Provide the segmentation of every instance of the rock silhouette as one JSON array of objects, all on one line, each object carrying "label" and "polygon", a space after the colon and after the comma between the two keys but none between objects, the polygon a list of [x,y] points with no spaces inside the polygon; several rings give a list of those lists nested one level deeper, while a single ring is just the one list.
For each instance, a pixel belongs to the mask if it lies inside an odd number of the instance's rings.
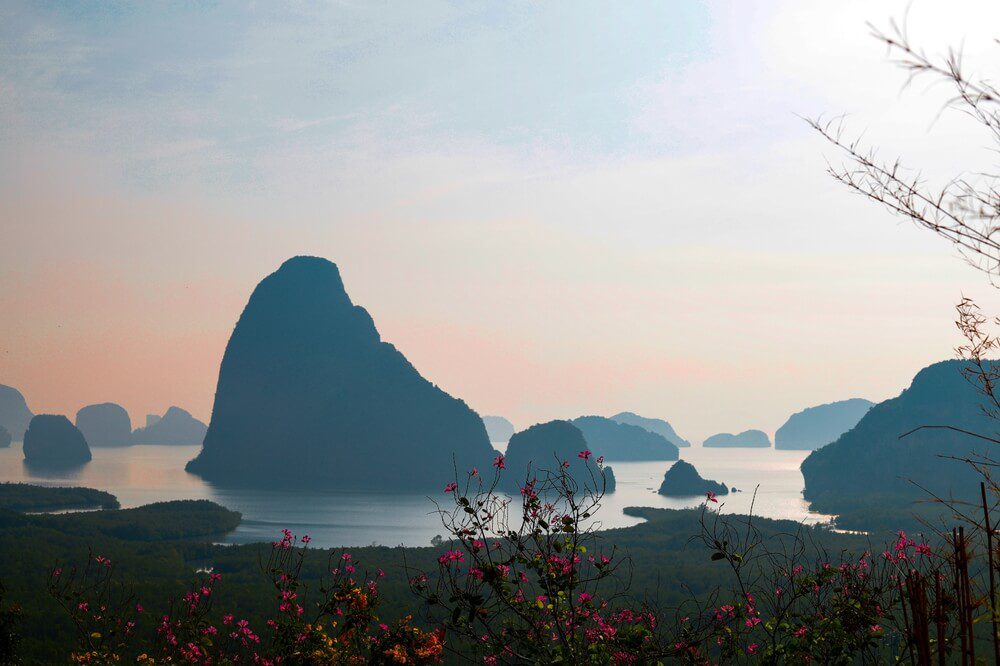
[{"label": "rock silhouette", "polygon": [[572,420],[573,424],[581,430],[592,451],[608,460],[630,461],[639,460],[677,460],[679,456],[678,448],[660,435],[638,426],[621,423],[608,418],[597,416],[583,416]]},{"label": "rock silhouette", "polygon": [[728,494],[729,490],[726,485],[712,480],[703,479],[694,466],[684,460],[678,460],[665,473],[664,479],[658,492],[662,495],[669,496],[683,496],[704,495],[709,492],[719,495]]},{"label": "rock silhouette", "polygon": [[725,448],[729,447],[738,448],[768,448],[772,445],[767,434],[759,430],[751,429],[738,434],[724,433],[720,433],[712,436],[703,441],[702,446],[706,448]]},{"label": "rock silhouette", "polygon": [[678,447],[687,447],[691,446],[689,441],[682,438],[677,434],[669,422],[662,419],[644,417],[632,412],[624,411],[609,418],[620,423],[641,427],[650,432],[658,434],[673,444]]},{"label": "rock silhouette", "polygon": [[[596,459],[599,455],[593,452],[580,429],[570,422],[561,420],[535,425],[512,436],[508,444],[505,460],[506,468],[501,476],[501,486],[515,493],[528,480],[535,478],[543,479],[547,473],[558,473],[566,462],[566,471],[582,489],[614,491],[616,482],[611,467],[604,467],[604,479],[602,480]],[[582,451],[591,451],[591,455],[587,460],[580,457]]]},{"label": "rock silhouette", "polygon": [[774,449],[812,450],[819,448],[834,441],[842,434],[853,428],[874,404],[867,400],[855,398],[807,408],[793,415],[775,432]]},{"label": "rock silhouette", "polygon": [[22,394],[15,388],[0,384],[0,425],[4,426],[14,441],[22,441],[24,433],[28,427],[33,415],[28,407]]},{"label": "rock silhouette", "polygon": [[203,442],[208,427],[202,422],[196,419],[188,412],[172,405],[162,417],[146,427],[136,429],[130,437],[133,444],[159,445],[197,445]]},{"label": "rock silhouette", "polygon": [[500,416],[483,416],[482,418],[491,442],[504,442],[508,441],[515,431],[513,424],[505,418]]},{"label": "rock silhouette", "polygon": [[12,441],[12,438],[10,434],[4,426],[0,425],[0,448],[4,448],[9,447]]},{"label": "rock silhouette", "polygon": [[85,437],[64,415],[36,415],[30,422],[24,436],[23,449],[25,462],[42,466],[71,466],[83,464],[91,460],[91,453]]},{"label": "rock silhouette", "polygon": [[109,446],[107,447],[127,446],[131,444],[131,435],[132,431],[130,418],[127,411],[122,407],[114,403],[102,403],[87,406],[80,409],[76,415],[76,426],[83,434],[90,446],[96,447]]},{"label": "rock silhouette", "polygon": [[[831,443],[810,453],[801,464],[805,485],[803,494],[816,510],[835,514],[858,508],[859,501],[869,508],[895,502],[908,505],[915,499],[926,499],[930,492],[942,497],[973,498],[978,502],[981,474],[960,459],[992,457],[992,443],[949,428],[955,428],[994,438],[998,425],[983,413],[985,399],[976,384],[965,377],[962,370],[974,370],[974,365],[963,361],[944,361],[922,369],[900,395],[871,407],[853,428]],[[997,362],[984,362],[987,369],[998,370]],[[944,428],[919,428],[923,426],[948,426]],[[941,456],[960,458],[952,461]]]},{"label": "rock silhouette", "polygon": [[394,346],[382,341],[367,310],[351,303],[335,264],[316,257],[295,257],[257,285],[234,330],[223,357],[211,420],[201,453],[187,465],[187,470],[215,483],[249,485],[291,485],[367,489],[438,489],[472,467],[487,470],[495,455],[480,417],[466,405],[423,378]]}]

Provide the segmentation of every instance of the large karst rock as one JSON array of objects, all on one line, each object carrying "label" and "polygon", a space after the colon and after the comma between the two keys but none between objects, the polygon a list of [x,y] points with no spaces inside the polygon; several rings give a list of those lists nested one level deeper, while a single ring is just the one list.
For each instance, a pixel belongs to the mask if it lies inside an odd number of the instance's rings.
[{"label": "large karst rock", "polygon": [[23,447],[24,459],[27,463],[48,466],[73,466],[82,464],[91,460],[91,453],[85,437],[64,415],[38,415],[33,417],[24,436]]},{"label": "large karst rock", "polygon": [[28,407],[22,394],[15,388],[0,384],[0,425],[4,426],[15,441],[21,441],[26,430],[33,416],[32,412]]},{"label": "large karst rock", "polygon": [[807,408],[792,415],[775,433],[774,445],[776,449],[814,450],[834,441],[841,435],[854,427],[874,404],[866,399],[855,398]]},{"label": "large karst rock", "polygon": [[130,445],[132,429],[129,414],[123,407],[114,403],[103,403],[85,406],[76,413],[76,426],[83,434],[90,446],[99,447],[105,446],[112,447]]},{"label": "large karst rock", "polygon": [[222,360],[212,416],[201,453],[187,465],[188,470],[216,483],[370,489],[436,489],[473,467],[488,469],[495,455],[480,417],[466,405],[423,378],[394,346],[382,341],[367,310],[351,303],[335,264],[315,256],[291,258],[256,287],[233,332]]},{"label": "large karst rock", "polygon": [[614,415],[611,419],[620,423],[641,427],[646,430],[660,435],[673,444],[678,447],[687,447],[691,446],[690,442],[680,437],[673,428],[670,423],[663,419],[643,417],[632,412],[625,411]]},{"label": "large karst rock", "polygon": [[[965,377],[962,370],[974,370],[975,366],[964,361],[944,361],[922,369],[913,379],[911,385],[898,396],[880,403],[869,409],[856,425],[833,442],[810,453],[800,465],[805,483],[803,494],[816,511],[836,513],[900,502],[908,504],[916,499],[930,499],[932,494],[945,498],[969,498],[979,501],[982,475],[963,460],[997,460],[996,444],[968,433],[973,433],[990,438],[997,438],[998,423],[984,414],[983,407],[989,407],[976,382]],[[984,363],[988,371],[997,372],[996,361]]]},{"label": "large karst rock", "polygon": [[729,490],[726,485],[712,480],[703,479],[692,464],[682,460],[678,460],[665,473],[664,479],[658,492],[662,495],[669,496],[685,496],[704,495],[709,492],[719,495],[728,494]]},{"label": "large karst rock", "polygon": [[203,443],[207,430],[207,426],[184,409],[172,405],[164,415],[146,426],[135,430],[130,437],[133,444],[160,445],[198,445]]},{"label": "large karst rock", "polygon": [[645,460],[677,460],[679,456],[678,447],[659,435],[638,426],[622,423],[608,418],[597,416],[583,416],[572,420],[573,424],[581,430],[592,451],[608,460],[628,461]]},{"label": "large karst rock", "polygon": [[[533,426],[512,436],[508,444],[505,460],[506,469],[501,477],[501,486],[514,492],[527,481],[534,478],[542,479],[563,469],[573,478],[581,489],[611,492],[615,490],[615,480],[612,467],[604,467],[602,472],[597,461],[598,456],[589,445],[580,429],[568,421],[558,420]],[[581,459],[580,453],[590,450],[591,456]]]},{"label": "large karst rock", "polygon": [[712,436],[703,441],[702,446],[706,448],[768,448],[772,445],[767,434],[759,430],[751,429],[738,434],[724,433],[720,433]]},{"label": "large karst rock", "polygon": [[0,448],[5,448],[9,447],[12,441],[12,437],[5,427],[2,425],[0,425]]}]

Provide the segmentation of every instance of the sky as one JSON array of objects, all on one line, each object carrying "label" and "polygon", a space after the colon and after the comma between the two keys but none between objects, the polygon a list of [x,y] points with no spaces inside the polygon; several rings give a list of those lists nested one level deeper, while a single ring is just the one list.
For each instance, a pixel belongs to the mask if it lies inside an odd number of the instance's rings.
[{"label": "sky", "polygon": [[922,366],[955,356],[954,305],[964,296],[976,297],[986,312],[999,312],[995,290],[945,242],[844,189],[825,173],[843,159],[803,119],[844,117],[846,133],[917,170],[933,185],[995,168],[994,144],[967,116],[945,108],[950,90],[928,79],[911,83],[869,32],[905,20],[911,39],[934,58],[960,46],[970,75],[995,74],[1000,5],[987,1],[642,2],[272,2],[86,3],[5,1],[0,7],[0,380],[21,390],[33,412],[73,414],[87,403],[118,402],[139,422],[176,404],[208,422],[225,342],[255,285],[292,255],[318,255],[337,263],[351,298],[371,313],[383,338],[397,346],[423,375],[479,412],[507,416],[519,429],[540,421],[628,410],[668,420],[688,440],[757,427],[771,433],[791,414],[809,406],[857,396],[879,401],[897,395]]}]

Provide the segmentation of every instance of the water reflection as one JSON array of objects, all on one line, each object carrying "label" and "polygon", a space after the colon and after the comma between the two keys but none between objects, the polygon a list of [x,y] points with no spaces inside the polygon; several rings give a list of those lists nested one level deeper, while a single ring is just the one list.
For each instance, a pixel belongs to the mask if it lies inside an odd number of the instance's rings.
[{"label": "water reflection", "polygon": [[75,480],[80,478],[84,469],[90,462],[67,464],[22,460],[22,467],[26,477],[48,480]]},{"label": "water reflection", "polygon": [[[51,486],[78,485],[109,491],[127,508],[172,499],[209,499],[243,514],[243,524],[223,539],[225,543],[271,542],[285,527],[299,535],[309,534],[315,546],[404,545],[428,545],[434,536],[445,533],[434,503],[435,499],[447,507],[450,497],[441,490],[429,493],[361,493],[324,489],[300,489],[291,478],[286,489],[245,489],[216,487],[184,471],[184,464],[197,454],[199,446],[134,446],[119,448],[94,448],[92,462],[72,469],[37,469],[24,463],[19,446],[0,450],[0,479]],[[756,515],[809,522],[826,521],[829,517],[811,513],[801,495],[802,479],[798,467],[807,452],[692,448],[680,451],[683,458],[694,464],[703,477],[712,478],[745,491],[724,497],[722,510],[729,513],[746,513],[752,504]],[[656,493],[671,462],[613,463],[617,482],[617,492],[606,495],[593,524],[606,528],[631,526],[642,519],[623,514],[623,508],[630,506],[677,508],[699,506],[705,497],[669,498]],[[760,484],[755,500],[752,490]]]}]

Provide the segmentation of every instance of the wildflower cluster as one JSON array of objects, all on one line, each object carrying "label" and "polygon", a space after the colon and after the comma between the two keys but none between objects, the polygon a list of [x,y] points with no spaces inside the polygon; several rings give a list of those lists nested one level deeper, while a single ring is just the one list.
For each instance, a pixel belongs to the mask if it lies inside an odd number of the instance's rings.
[{"label": "wildflower cluster", "polygon": [[286,529],[281,540],[272,543],[270,555],[263,568],[273,587],[273,615],[260,627],[252,626],[247,619],[213,609],[216,588],[223,576],[210,572],[183,595],[172,611],[155,619],[153,628],[155,649],[145,651],[135,646],[139,622],[146,609],[112,581],[113,567],[105,557],[90,557],[86,568],[67,572],[58,568],[50,575],[50,591],[67,609],[79,630],[81,647],[71,655],[73,663],[101,665],[130,661],[151,666],[159,664],[257,664],[264,666],[283,664],[438,664],[445,646],[445,633],[440,629],[428,632],[412,625],[409,616],[392,625],[381,622],[377,613],[379,601],[378,579],[384,575],[380,570],[374,577],[361,573],[350,552],[331,562],[330,578],[319,589],[318,599],[310,603],[300,576],[310,538],[297,539]]},{"label": "wildflower cluster", "polygon": [[616,571],[625,562],[613,550],[603,553],[587,521],[599,507],[603,492],[602,460],[593,460],[590,451],[581,451],[578,457],[590,472],[594,487],[581,490],[562,464],[557,472],[537,474],[520,485],[519,501],[496,491],[504,465],[502,455],[495,461],[496,477],[488,488],[475,473],[469,472],[462,492],[457,481],[448,484],[445,491],[452,494],[454,506],[440,512],[452,544],[438,558],[438,571],[412,576],[411,588],[425,599],[429,616],[457,636],[464,636],[467,657],[480,659],[484,664],[519,663],[629,664],[647,662],[659,649],[653,635],[658,622],[652,611],[634,609],[620,602],[624,587]]}]

